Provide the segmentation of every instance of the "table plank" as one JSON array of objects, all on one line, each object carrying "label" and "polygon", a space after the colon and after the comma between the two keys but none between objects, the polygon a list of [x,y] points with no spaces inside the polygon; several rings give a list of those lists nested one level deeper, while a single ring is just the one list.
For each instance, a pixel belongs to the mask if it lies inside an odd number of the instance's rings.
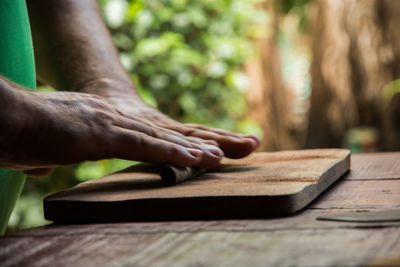
[{"label": "table plank", "polygon": [[[12,235],[14,237],[34,237],[46,235],[47,236],[74,236],[97,235],[152,234],[175,232],[180,233],[211,232],[225,231],[228,232],[237,232],[246,231],[250,232],[261,231],[267,231],[310,230],[314,229],[325,230],[340,228],[357,229],[369,228],[374,229],[388,227],[400,227],[400,222],[370,223],[344,222],[320,221],[315,218],[334,214],[342,211],[342,209],[308,209],[293,216],[270,219],[225,220],[181,221],[156,222],[118,223],[75,224],[53,224],[48,226],[17,232]],[[348,212],[356,212],[358,211],[349,209]]]},{"label": "table plank", "polygon": [[390,152],[388,153],[377,153],[359,154],[355,154],[351,156],[351,169],[350,174],[345,178],[348,180],[366,180],[389,179],[400,179],[400,152]]},{"label": "table plank", "polygon": [[400,180],[351,180],[353,181],[344,180],[339,182],[334,186],[330,188],[328,192],[320,197],[310,206],[311,208],[328,209],[389,209],[400,208]]},{"label": "table plank", "polygon": [[[189,265],[208,266],[256,266],[260,264],[267,265],[316,265],[320,266],[341,265],[364,265],[378,257],[388,259],[397,257],[400,250],[400,232],[398,227],[387,227],[378,231],[369,229],[344,229],[340,228],[326,229],[314,229],[266,231],[207,231],[176,233],[177,232],[122,234],[90,234],[77,237],[72,235],[24,237],[24,242],[7,253],[0,256],[2,266],[21,266],[25,265],[40,266],[49,266],[56,262],[60,266],[119,266],[123,265],[138,266],[185,266]],[[14,237],[9,237],[8,242],[18,242],[22,238]]]},{"label": "table plank", "polygon": [[97,224],[82,224],[54,225],[18,232],[0,239],[0,266],[53,266],[55,262],[60,266],[177,266],[258,266],[272,265],[281,266],[294,265],[333,266],[386,265],[400,266],[400,222],[370,223],[319,221],[318,217],[343,211],[354,212],[361,210],[381,210],[399,208],[400,198],[400,174],[398,167],[400,153],[357,155],[352,157],[352,172],[337,183],[307,209],[292,216],[272,219],[239,220],[185,221]]}]

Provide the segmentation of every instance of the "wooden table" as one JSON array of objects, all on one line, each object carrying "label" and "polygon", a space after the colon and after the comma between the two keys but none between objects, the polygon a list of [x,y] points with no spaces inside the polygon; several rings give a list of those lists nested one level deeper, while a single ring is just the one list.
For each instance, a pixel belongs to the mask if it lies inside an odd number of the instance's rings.
[{"label": "wooden table", "polygon": [[332,214],[341,211],[400,209],[400,153],[383,153],[381,154],[365,154],[352,156],[351,172],[338,182],[303,211],[292,217],[270,219],[168,222],[61,225],[53,225],[22,231],[0,238],[0,266],[232,266],[263,266],[312,265],[316,266],[361,265],[386,265],[400,266],[400,222],[368,223],[321,221],[315,217]]}]

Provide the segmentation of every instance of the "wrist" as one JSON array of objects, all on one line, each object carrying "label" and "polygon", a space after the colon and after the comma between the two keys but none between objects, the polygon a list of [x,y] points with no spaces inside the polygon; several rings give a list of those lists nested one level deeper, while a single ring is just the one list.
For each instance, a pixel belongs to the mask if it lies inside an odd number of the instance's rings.
[{"label": "wrist", "polygon": [[17,103],[18,97],[18,90],[14,90],[12,82],[2,78],[0,78],[0,161],[1,161],[10,154],[10,147],[12,147],[13,141],[17,135],[16,136],[16,131],[19,126],[15,123],[16,117],[15,110],[19,104]]},{"label": "wrist", "polygon": [[16,99],[15,93],[8,81],[4,79],[0,79],[0,121],[3,122],[5,121],[12,110],[11,109]]},{"label": "wrist", "polygon": [[112,98],[122,96],[130,95],[137,96],[135,88],[132,82],[127,80],[119,80],[108,78],[101,77],[95,79],[89,80],[80,85],[76,88],[76,92],[77,91],[85,93],[98,95],[107,98]]}]

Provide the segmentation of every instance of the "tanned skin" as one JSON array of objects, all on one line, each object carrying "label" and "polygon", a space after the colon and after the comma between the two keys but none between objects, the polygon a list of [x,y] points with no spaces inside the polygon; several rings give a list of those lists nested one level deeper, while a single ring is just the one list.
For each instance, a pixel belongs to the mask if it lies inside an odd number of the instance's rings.
[{"label": "tanned skin", "polygon": [[24,171],[33,176],[47,175],[53,167],[89,160],[116,158],[159,163],[167,163],[179,166],[196,166],[208,168],[218,165],[224,155],[231,158],[241,158],[252,152],[259,145],[259,139],[253,135],[243,135],[195,124],[183,124],[171,119],[144,103],[136,93],[134,84],[120,63],[118,55],[102,18],[95,0],[28,0],[27,4],[31,24],[35,54],[37,77],[41,82],[49,85],[60,91],[52,93],[34,92],[28,91],[0,76],[0,103],[2,107],[0,114],[0,122],[4,125],[0,132],[0,166],[5,168]]}]

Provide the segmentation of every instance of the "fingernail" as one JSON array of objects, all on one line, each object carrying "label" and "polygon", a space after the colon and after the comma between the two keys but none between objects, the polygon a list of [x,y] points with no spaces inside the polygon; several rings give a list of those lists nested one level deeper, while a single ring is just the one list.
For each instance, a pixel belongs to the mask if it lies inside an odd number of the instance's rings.
[{"label": "fingernail", "polygon": [[214,155],[218,157],[223,157],[224,155],[223,151],[218,147],[217,146],[209,145],[205,144],[207,145],[204,145],[205,148]]},{"label": "fingernail", "polygon": [[251,143],[253,148],[257,147],[259,143],[254,139],[252,138],[245,138],[246,141],[250,143]]},{"label": "fingernail", "polygon": [[257,146],[260,142],[260,138],[256,135],[247,135],[247,138],[249,138],[253,140],[257,143]]},{"label": "fingernail", "polygon": [[260,139],[257,135],[251,134],[241,134],[241,136],[240,134],[241,138],[250,138],[256,141],[259,141]]},{"label": "fingernail", "polygon": [[203,154],[204,153],[200,150],[189,148],[187,150],[192,156],[197,158],[201,158]]},{"label": "fingernail", "polygon": [[258,136],[250,134],[244,135],[246,134],[242,134],[240,137],[241,140],[243,141],[243,140],[247,142],[251,142],[255,148],[256,147],[260,144],[260,138]]},{"label": "fingernail", "polygon": [[218,146],[218,143],[216,141],[212,140],[205,140],[204,143],[209,145]]}]

